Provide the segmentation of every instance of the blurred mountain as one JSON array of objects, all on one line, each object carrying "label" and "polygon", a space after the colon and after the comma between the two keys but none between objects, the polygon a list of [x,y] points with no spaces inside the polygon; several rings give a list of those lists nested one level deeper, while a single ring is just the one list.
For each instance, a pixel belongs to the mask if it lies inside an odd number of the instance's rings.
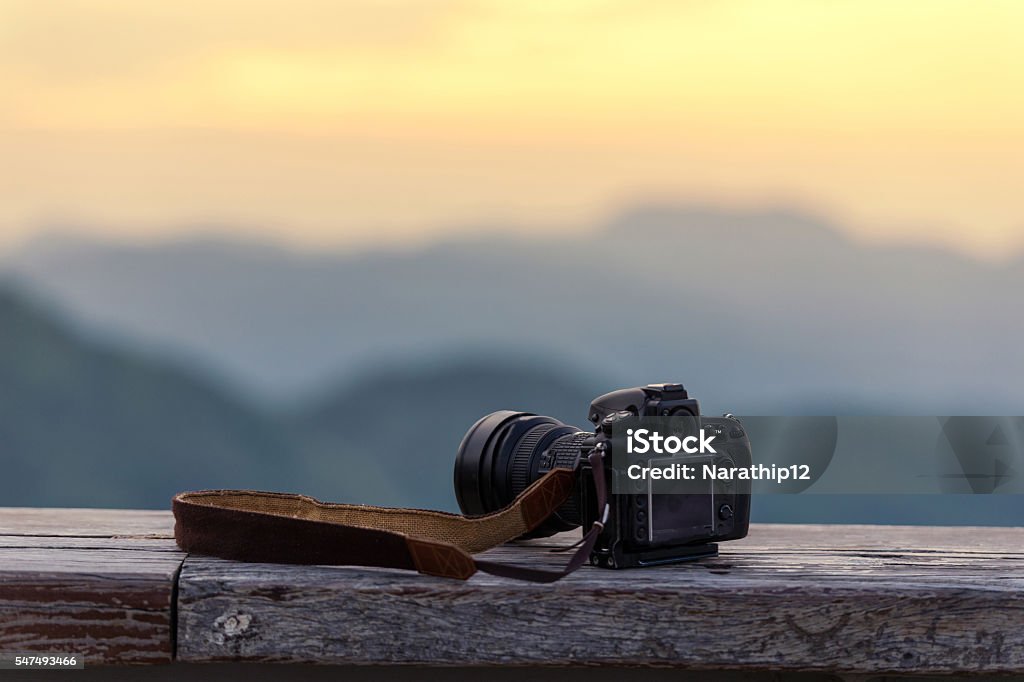
[{"label": "blurred mountain", "polygon": [[262,397],[287,401],[315,390],[324,391],[359,368],[399,358],[414,364],[460,348],[485,349],[497,358],[508,351],[528,353],[620,386],[679,377],[713,411],[744,413],[1022,413],[1024,388],[1013,379],[1024,371],[1024,321],[1016,312],[1024,285],[1024,263],[997,266],[945,251],[919,246],[872,246],[849,240],[824,220],[792,211],[731,212],[697,207],[647,206],[621,214],[584,237],[462,238],[415,250],[349,254],[297,252],[271,246],[214,239],[147,245],[115,245],[50,234],[8,257],[6,268],[27,285],[61,302],[85,332],[110,332],[199,363]]},{"label": "blurred mountain", "polygon": [[369,373],[286,412],[275,413],[253,406],[228,390],[186,368],[123,348],[81,338],[38,302],[0,286],[0,490],[0,506],[91,506],[167,508],[174,492],[187,489],[227,487],[301,491],[328,499],[368,503],[455,507],[451,476],[456,447],[468,427],[487,412],[503,408],[540,410],[580,424],[599,382],[581,381],[560,370],[515,359],[446,357],[434,365],[396,366]]},{"label": "blurred mountain", "polygon": [[[27,295],[0,286],[0,495],[0,504],[166,507],[171,494],[179,489],[223,486],[298,490],[331,500],[455,508],[450,476],[455,447],[470,424],[489,410],[507,408],[547,413],[581,425],[589,398],[608,389],[660,380],[683,380],[708,411],[747,414],[1024,414],[1024,328],[1017,299],[1024,288],[1024,261],[999,266],[928,247],[871,246],[850,240],[825,221],[793,211],[732,212],[690,207],[650,206],[623,213],[584,237],[462,238],[414,250],[349,254],[296,252],[270,245],[209,238],[150,245],[113,244],[62,234],[47,235],[8,255],[1,268]],[[1022,524],[1024,510],[1014,496],[812,496],[766,496],[754,506],[758,521]]]},{"label": "blurred mountain", "polygon": [[335,500],[338,496],[337,482],[365,478],[346,499],[364,503],[411,505],[457,510],[452,481],[454,458],[459,443],[471,425],[490,412],[507,409],[550,415],[576,426],[586,425],[587,408],[593,398],[608,389],[595,377],[581,377],[542,363],[473,355],[427,363],[388,367],[366,374],[293,410],[287,420],[292,438],[312,468],[308,481],[312,494]]},{"label": "blurred mountain", "polygon": [[[583,425],[589,399],[614,385],[608,377],[578,373],[535,359],[477,352],[435,357],[432,361],[398,362],[361,372],[337,387],[275,411],[249,404],[230,390],[188,368],[135,351],[82,337],[36,300],[0,286],[0,476],[0,505],[141,507],[167,508],[172,493],[186,489],[230,487],[301,491],[327,500],[456,509],[451,477],[455,450],[467,428],[482,415],[497,409],[517,409],[552,415],[572,424]],[[760,521],[973,524],[1024,524],[1024,509],[1015,496],[954,495],[876,496],[769,496],[756,499],[753,516]]]},{"label": "blurred mountain", "polygon": [[0,288],[0,467],[0,506],[20,505],[166,507],[174,491],[198,487],[255,486],[289,482],[287,476],[271,475],[288,451],[275,426],[242,401],[188,371],[137,353],[85,341],[9,289]]}]

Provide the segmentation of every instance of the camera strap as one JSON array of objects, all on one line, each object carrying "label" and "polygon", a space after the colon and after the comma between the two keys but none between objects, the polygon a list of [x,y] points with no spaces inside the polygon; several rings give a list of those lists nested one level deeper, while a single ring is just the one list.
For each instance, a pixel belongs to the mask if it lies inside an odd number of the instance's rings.
[{"label": "camera strap", "polygon": [[608,507],[602,453],[594,450],[588,458],[593,468],[598,509],[604,512],[587,532],[564,568],[554,571],[473,558],[475,554],[509,542],[537,527],[567,500],[576,482],[576,471],[556,467],[524,490],[509,506],[490,514],[470,517],[438,511],[327,503],[303,495],[243,490],[214,490],[180,493],[173,498],[172,507],[175,518],[175,537],[180,549],[192,553],[248,562],[386,567],[413,570],[429,575],[467,580],[478,570],[490,574],[536,582],[554,582],[579,568],[587,559],[607,519]]}]

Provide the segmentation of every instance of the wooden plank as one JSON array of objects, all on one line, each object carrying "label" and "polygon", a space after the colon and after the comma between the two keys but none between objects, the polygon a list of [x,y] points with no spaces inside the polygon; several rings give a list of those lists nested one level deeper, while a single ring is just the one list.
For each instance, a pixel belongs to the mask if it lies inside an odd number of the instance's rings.
[{"label": "wooden plank", "polygon": [[[721,557],[692,564],[626,571],[586,568],[555,585],[537,585],[480,575],[464,583],[387,570],[242,564],[199,557],[187,558],[180,577],[178,655],[182,661],[280,661],[341,664],[516,665],[635,665],[709,669],[804,671],[847,673],[1024,673],[1024,529],[754,525],[748,539],[724,545]],[[548,541],[500,548],[490,553],[500,560],[555,566],[566,559],[547,550],[576,538],[562,536]]]},{"label": "wooden plank", "polygon": [[[198,557],[188,558],[180,581],[179,658],[188,661],[282,661],[326,664],[543,665],[576,664],[673,666],[682,668],[860,673],[1023,673],[1024,664],[1024,530],[1019,529],[755,525],[749,539],[724,546],[719,559],[681,566],[618,572],[587,568],[556,585],[534,585],[484,576],[462,583],[385,570],[239,564]],[[84,653],[88,663],[165,662],[172,658],[174,576],[184,556],[174,546],[169,512],[0,509],[0,651],[30,650]],[[557,565],[566,557],[547,551],[573,539],[562,537],[492,551],[497,560]]]},{"label": "wooden plank", "polygon": [[19,535],[42,536],[50,535],[92,537],[152,537],[173,538],[173,518],[169,511],[149,510],[20,508],[0,508],[0,535]]},{"label": "wooden plank", "polygon": [[173,598],[178,571],[184,557],[172,540],[173,520],[169,512],[143,512],[119,510],[84,510],[0,509],[0,652],[58,652],[85,655],[86,664],[170,662],[173,654]]}]

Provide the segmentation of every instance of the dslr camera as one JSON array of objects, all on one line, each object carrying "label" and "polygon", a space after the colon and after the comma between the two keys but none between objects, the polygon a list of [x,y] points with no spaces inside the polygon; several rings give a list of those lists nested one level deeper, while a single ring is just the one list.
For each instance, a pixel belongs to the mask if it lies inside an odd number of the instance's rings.
[{"label": "dslr camera", "polygon": [[[624,426],[651,421],[672,424],[679,437],[712,434],[715,452],[687,457],[693,471],[751,466],[751,446],[741,422],[730,415],[711,417],[701,415],[698,400],[689,397],[682,384],[666,383],[614,391],[594,399],[587,414],[593,430],[580,430],[553,418],[525,412],[498,411],[481,418],[466,432],[457,454],[454,477],[457,500],[464,515],[492,513],[510,504],[522,491],[553,468],[570,468],[577,473],[573,493],[549,518],[523,538],[537,538],[592,525],[599,520],[603,525],[589,560],[600,567],[619,568],[660,565],[718,555],[718,541],[740,539],[747,535],[750,507],[750,480],[692,480],[680,491],[667,491],[661,482],[632,480],[624,474],[631,464],[651,465],[653,456],[626,453]],[[602,461],[608,509],[598,509],[592,461]],[[599,460],[587,460],[596,449],[604,456]]]}]

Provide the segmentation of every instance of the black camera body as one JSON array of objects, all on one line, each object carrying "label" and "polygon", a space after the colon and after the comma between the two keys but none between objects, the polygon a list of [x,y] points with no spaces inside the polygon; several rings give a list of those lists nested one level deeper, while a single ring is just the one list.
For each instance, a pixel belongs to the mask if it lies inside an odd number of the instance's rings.
[{"label": "black camera body", "polygon": [[526,537],[544,537],[601,521],[606,510],[597,508],[594,474],[587,456],[596,449],[602,451],[608,504],[607,517],[590,557],[593,564],[610,568],[651,566],[717,555],[717,542],[742,538],[747,534],[750,510],[750,484],[748,480],[717,480],[689,485],[684,492],[656,492],[665,488],[635,481],[625,484],[626,490],[612,493],[612,482],[624,480],[624,469],[632,463],[649,465],[651,457],[625,454],[621,428],[644,418],[659,418],[681,430],[713,436],[715,454],[700,454],[687,459],[695,467],[750,467],[751,459],[750,443],[740,422],[733,417],[702,417],[697,400],[689,397],[682,384],[654,384],[605,394],[592,401],[587,418],[595,425],[594,431],[581,431],[552,418],[522,412],[500,411],[484,417],[471,428],[461,443],[455,466],[456,495],[463,513],[474,515],[496,511],[510,503],[525,488],[553,468],[569,468],[578,471],[576,491],[556,512]]}]

